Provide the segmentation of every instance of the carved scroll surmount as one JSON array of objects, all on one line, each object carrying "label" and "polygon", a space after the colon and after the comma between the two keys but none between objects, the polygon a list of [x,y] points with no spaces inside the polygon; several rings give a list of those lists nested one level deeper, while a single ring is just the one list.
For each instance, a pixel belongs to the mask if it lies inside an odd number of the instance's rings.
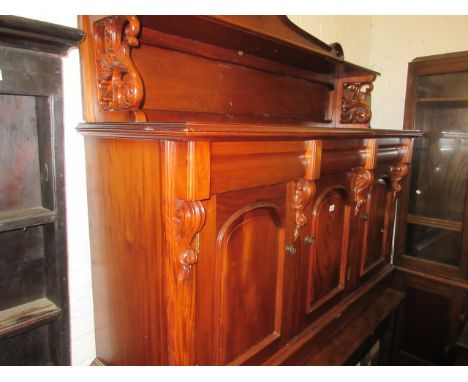
[{"label": "carved scroll surmount", "polygon": [[139,45],[138,37],[140,30],[140,24],[137,16],[112,16],[96,21],[94,25],[94,36],[96,43],[96,49],[95,53],[97,77],[98,95],[99,108],[104,111],[108,111],[136,109],[141,106],[143,98],[143,82],[138,72],[131,59],[130,52],[131,47],[135,47]]},{"label": "carved scroll surmount", "polygon": [[391,180],[392,189],[393,193],[393,197],[396,198],[398,192],[400,192],[402,188],[401,183],[404,177],[408,174],[409,170],[409,166],[406,164],[400,164],[396,166],[390,166],[389,169]]},{"label": "carved scroll surmount", "polygon": [[372,115],[370,106],[368,103],[367,99],[373,89],[373,82],[354,82],[350,83],[346,82],[343,85],[343,93],[341,111],[341,123],[366,123],[370,121]]},{"label": "carved scroll surmount", "polygon": [[354,199],[355,205],[354,216],[358,215],[361,207],[366,201],[369,193],[369,189],[373,182],[374,176],[372,171],[361,168],[353,169],[352,188]]},{"label": "carved scroll surmount", "polygon": [[315,192],[316,188],[315,184],[304,179],[299,179],[301,180],[296,181],[294,187],[292,199],[292,206],[295,211],[295,227],[293,237],[294,243],[299,237],[301,228],[307,223],[307,219],[304,210],[305,207]]},{"label": "carved scroll surmount", "polygon": [[179,259],[181,267],[178,277],[178,281],[181,282],[190,278],[192,270],[192,266],[197,263],[199,247],[197,243],[198,234],[204,225],[206,217],[204,208],[201,201],[186,201],[178,200],[177,203],[175,221],[176,219],[177,235],[179,250]]}]

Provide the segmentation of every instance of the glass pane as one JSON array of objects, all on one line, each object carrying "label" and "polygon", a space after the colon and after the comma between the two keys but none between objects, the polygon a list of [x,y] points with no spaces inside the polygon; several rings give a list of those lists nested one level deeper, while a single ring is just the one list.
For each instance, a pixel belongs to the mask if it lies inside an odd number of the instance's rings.
[{"label": "glass pane", "polygon": [[2,168],[0,172],[0,212],[37,207],[42,206],[39,159],[38,136],[36,113],[36,97],[0,94],[0,161]]},{"label": "glass pane", "polygon": [[467,195],[468,165],[468,73],[453,73],[451,74],[424,76],[419,77],[418,92],[419,99],[417,104],[414,128],[424,132],[424,137],[415,139],[410,190],[410,198],[407,233],[406,254],[412,256],[455,266],[459,266],[460,261],[462,224],[465,203]]},{"label": "glass pane", "polygon": [[415,139],[414,146],[414,156],[412,169],[411,194],[409,213],[427,216],[435,218],[461,221],[465,202],[465,195],[468,176],[467,169],[468,137],[468,108],[451,107],[449,108],[421,108],[417,109],[416,127],[425,133],[424,137]]},{"label": "glass pane", "polygon": [[416,224],[407,224],[407,243],[406,254],[415,257],[422,259],[434,261],[445,264],[455,266],[459,265],[459,260],[458,255],[460,251],[461,238],[459,232]]},{"label": "glass pane", "polygon": [[420,76],[418,80],[417,93],[418,98],[466,98],[467,96],[468,72],[463,72],[459,73],[452,73],[432,75]]}]

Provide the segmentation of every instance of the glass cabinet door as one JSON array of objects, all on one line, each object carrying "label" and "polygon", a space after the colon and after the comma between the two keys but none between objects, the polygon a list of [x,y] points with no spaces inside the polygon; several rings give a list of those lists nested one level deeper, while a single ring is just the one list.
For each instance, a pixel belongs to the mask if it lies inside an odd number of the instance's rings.
[{"label": "glass cabinet door", "polygon": [[468,72],[456,72],[454,73],[423,75],[417,76],[415,108],[413,117],[414,129],[420,130],[424,133],[423,137],[414,139],[413,159],[410,185],[406,235],[405,254],[411,257],[460,268],[463,251],[463,223],[467,196],[468,160]]}]

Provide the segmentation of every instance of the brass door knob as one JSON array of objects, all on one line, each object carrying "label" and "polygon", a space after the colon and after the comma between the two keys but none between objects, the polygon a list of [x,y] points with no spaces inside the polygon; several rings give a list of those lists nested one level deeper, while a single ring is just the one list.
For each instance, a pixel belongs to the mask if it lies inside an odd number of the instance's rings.
[{"label": "brass door knob", "polygon": [[313,236],[307,235],[304,239],[305,244],[308,245],[313,245],[315,242],[315,238]]},{"label": "brass door knob", "polygon": [[292,255],[296,253],[296,249],[294,245],[287,245],[285,248],[285,249],[287,253]]}]

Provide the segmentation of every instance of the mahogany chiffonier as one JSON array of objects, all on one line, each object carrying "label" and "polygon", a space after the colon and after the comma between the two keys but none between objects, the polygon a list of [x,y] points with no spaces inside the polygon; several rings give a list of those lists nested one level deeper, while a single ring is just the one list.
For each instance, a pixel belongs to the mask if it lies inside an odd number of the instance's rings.
[{"label": "mahogany chiffonier", "polygon": [[329,46],[298,28],[283,16],[82,16],[79,22],[88,35],[81,47],[85,122],[77,128],[85,136],[97,350],[99,362],[110,365],[283,365],[343,364],[353,362],[367,340],[378,333],[382,348],[388,342],[393,313],[405,295],[389,287],[393,266],[390,260],[395,206],[411,157],[412,138],[421,135],[416,131],[371,130],[370,96],[377,73],[344,61],[339,44]]}]

